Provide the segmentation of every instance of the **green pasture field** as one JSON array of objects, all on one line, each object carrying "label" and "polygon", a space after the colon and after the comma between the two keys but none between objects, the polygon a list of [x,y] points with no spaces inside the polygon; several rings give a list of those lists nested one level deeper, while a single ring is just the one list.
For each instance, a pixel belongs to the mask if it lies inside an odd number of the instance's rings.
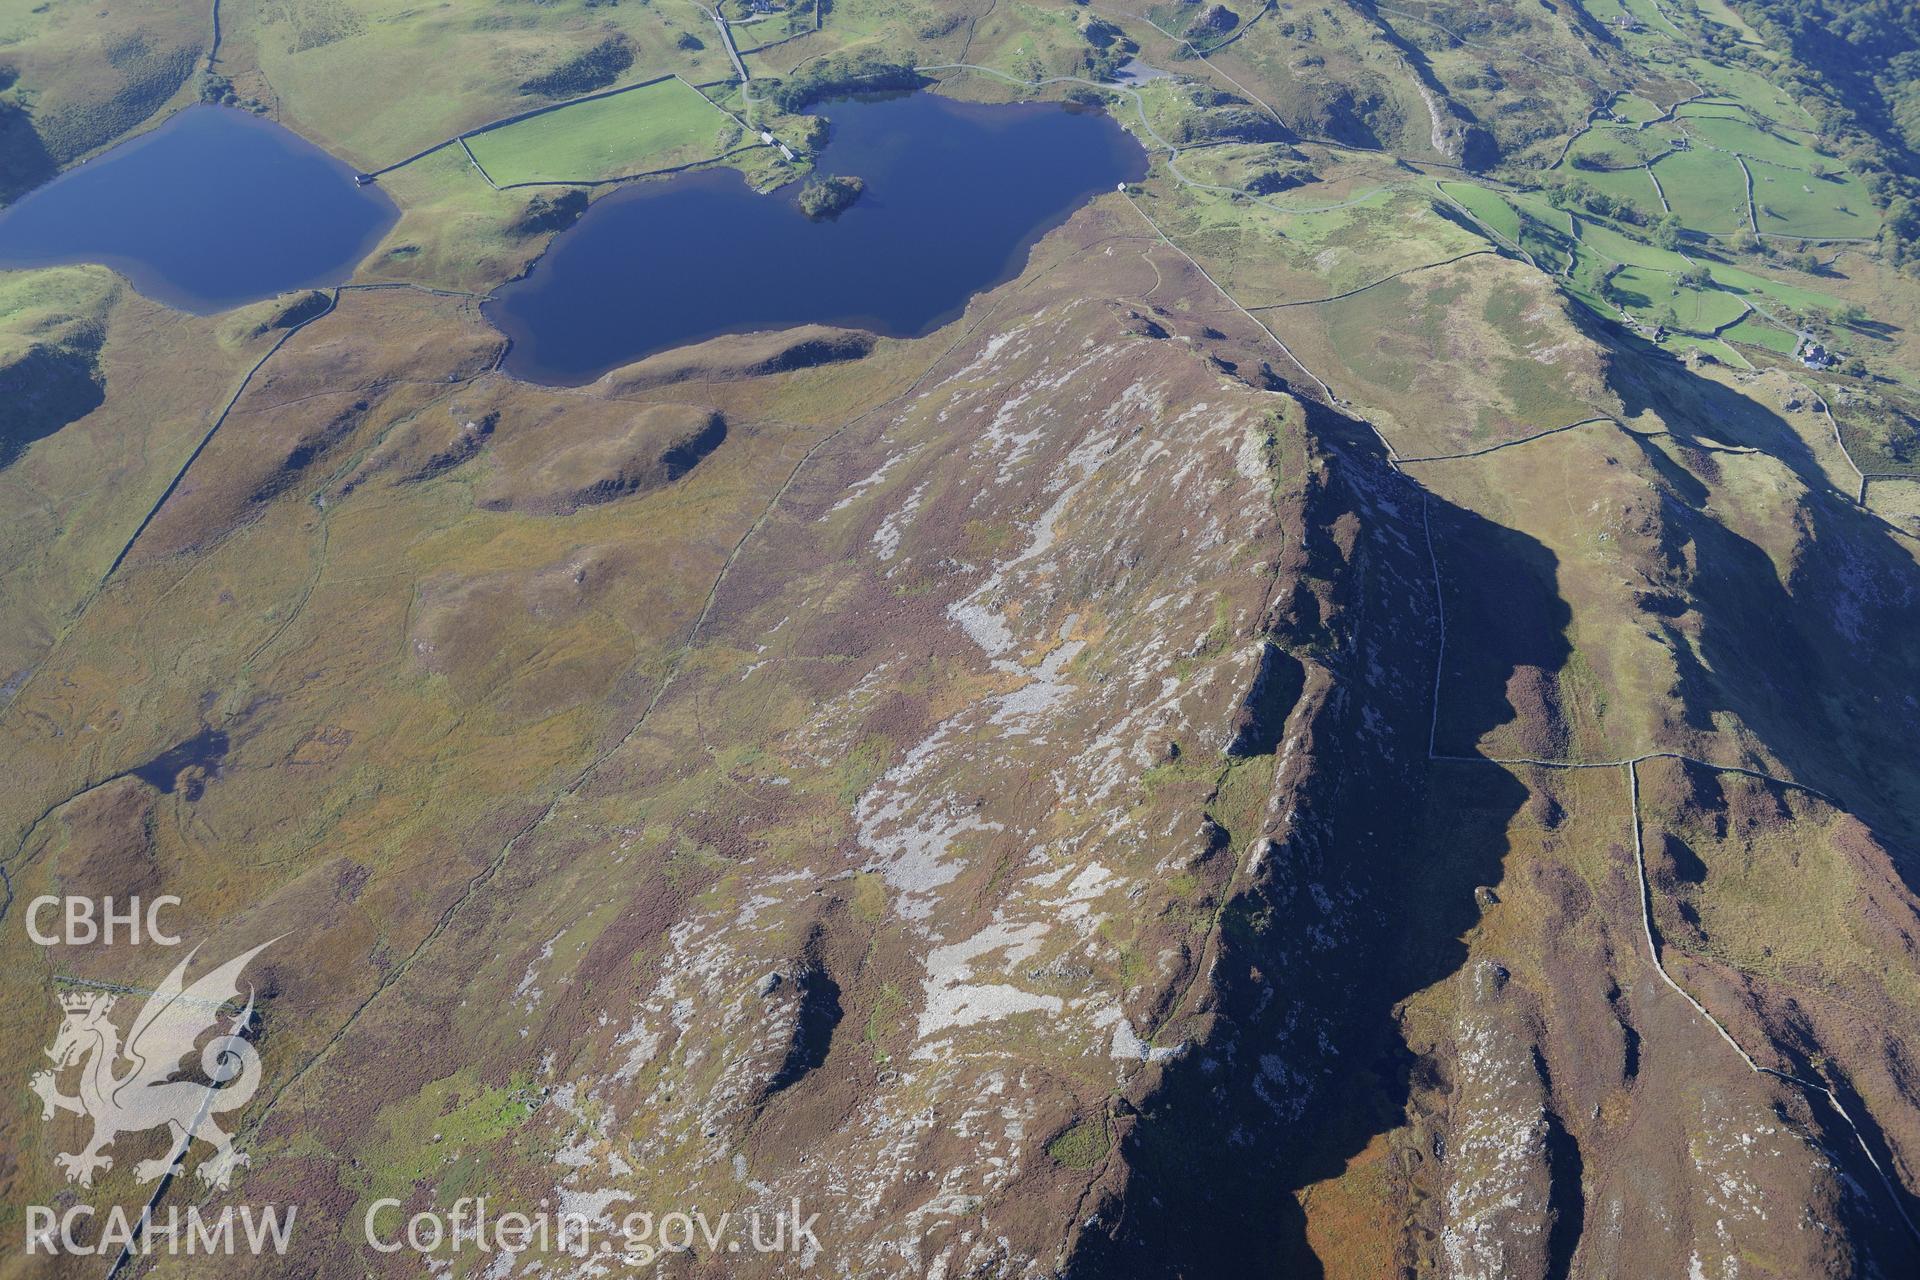
[{"label": "green pasture field", "polygon": [[1811,116],[1765,76],[1746,67],[1730,64],[1722,65],[1695,56],[1685,60],[1686,73],[1706,90],[1725,93],[1748,108],[1791,128],[1811,130],[1817,125]]},{"label": "green pasture field", "polygon": [[1870,238],[1878,233],[1881,221],[1863,185],[1850,174],[1821,178],[1802,171],[1750,159],[1759,224],[1763,231],[1813,238],[1823,237]]},{"label": "green pasture field", "polygon": [[[1793,338],[1759,314],[1741,320],[1746,300],[1773,310],[1835,310],[1843,304],[1829,295],[1781,283],[1729,265],[1703,262],[1720,288],[1698,289],[1677,285],[1677,276],[1696,265],[1682,254],[1657,247],[1587,215],[1576,218],[1577,244],[1541,229],[1557,230],[1570,219],[1566,212],[1552,207],[1541,193],[1504,193],[1462,182],[1444,182],[1441,189],[1470,210],[1483,223],[1524,244],[1548,271],[1559,273],[1566,263],[1566,248],[1573,248],[1573,265],[1561,280],[1568,293],[1602,316],[1613,317],[1617,312],[1602,294],[1602,283],[1609,268],[1624,266],[1612,279],[1629,310],[1644,318],[1664,320],[1670,308],[1674,326],[1695,335],[1709,335],[1728,325],[1723,338],[1790,354]],[[1715,349],[1695,340],[1678,345]]]},{"label": "green pasture field", "polygon": [[1442,190],[1469,210],[1478,221],[1504,238],[1503,248],[1516,244],[1532,255],[1542,269],[1557,275],[1578,250],[1569,228],[1570,214],[1554,207],[1537,193],[1502,193],[1466,182],[1443,182]]},{"label": "green pasture field", "polygon": [[1579,234],[1584,248],[1608,263],[1616,262],[1673,273],[1688,270],[1691,264],[1681,254],[1639,241],[1611,227],[1584,217],[1579,223]]},{"label": "green pasture field", "polygon": [[1710,335],[1739,320],[1747,311],[1740,300],[1718,290],[1680,287],[1675,289],[1668,304],[1673,308],[1680,327],[1692,333]]},{"label": "green pasture field", "polygon": [[1643,164],[1669,147],[1669,142],[1660,129],[1643,130],[1613,125],[1598,124],[1591,127],[1576,138],[1569,147],[1563,168],[1587,175],[1596,171],[1584,168],[1576,162],[1585,158],[1610,169],[1620,169]]},{"label": "green pasture field", "polygon": [[1719,263],[1706,263],[1707,268],[1717,284],[1746,298],[1758,308],[1778,312],[1783,308],[1805,313],[1816,310],[1835,311],[1843,305],[1840,300],[1830,295],[1790,285]]},{"label": "green pasture field", "polygon": [[1521,216],[1521,244],[1548,271],[1557,272],[1564,268],[1577,253],[1577,242],[1572,215],[1553,206],[1541,193],[1515,193],[1508,198]]},{"label": "green pasture field", "polygon": [[1600,295],[1598,286],[1602,271],[1590,263],[1583,263],[1577,260],[1573,273],[1562,279],[1562,285],[1570,295],[1597,314],[1610,319],[1617,318],[1617,311]]},{"label": "green pasture field", "polygon": [[1643,166],[1615,171],[1570,171],[1595,189],[1615,199],[1633,206],[1650,220],[1661,215],[1664,211],[1652,178]]},{"label": "green pasture field", "polygon": [[1762,160],[1776,165],[1808,170],[1824,161],[1811,145],[1763,129],[1744,119],[1729,117],[1696,115],[1695,110],[1700,104],[1691,104],[1681,110],[1688,132],[1719,149],[1738,152],[1750,159]]},{"label": "green pasture field", "polygon": [[1739,344],[1760,347],[1784,355],[1791,355],[1798,343],[1794,335],[1767,321],[1762,317],[1754,315],[1727,329],[1721,336],[1726,339]]},{"label": "green pasture field", "polygon": [[1659,118],[1662,113],[1661,108],[1647,99],[1636,94],[1623,94],[1614,101],[1611,108],[1615,115],[1627,120],[1638,123],[1648,122]]},{"label": "green pasture field", "polygon": [[1723,97],[1717,97],[1688,103],[1676,108],[1676,117],[1682,119],[1716,119],[1748,122],[1753,118],[1744,106]]},{"label": "green pasture field", "polygon": [[1667,156],[1653,165],[1675,213],[1689,229],[1711,234],[1731,234],[1747,229],[1745,181],[1737,161],[1729,155],[1696,149]]},{"label": "green pasture field", "polygon": [[1672,26],[1649,0],[1584,0],[1580,6],[1595,20],[1611,25],[1618,17],[1630,17],[1638,21],[1643,29],[1637,32],[1620,32],[1621,40],[1631,46],[1644,46],[1650,43],[1670,45],[1676,33]]},{"label": "green pasture field", "polygon": [[811,17],[801,18],[805,25],[797,29],[789,26],[786,18],[775,16],[760,21],[730,24],[730,30],[737,49],[743,54],[756,51],[794,36],[811,31]]},{"label": "green pasture field", "polygon": [[1625,267],[1613,276],[1614,286],[1630,309],[1640,314],[1653,313],[1657,319],[1662,311],[1671,309],[1677,327],[1696,334],[1708,335],[1739,319],[1747,309],[1740,299],[1719,290],[1694,288],[1680,285],[1673,274],[1643,267]]},{"label": "green pasture field", "polygon": [[484,292],[522,270],[533,248],[512,229],[527,207],[527,192],[497,192],[478,177],[459,146],[444,147],[379,179],[403,209],[402,217],[382,243],[361,265],[356,277],[364,281],[408,281],[434,287]]},{"label": "green pasture field", "polygon": [[527,182],[586,182],[655,171],[718,156],[739,140],[739,126],[688,84],[674,77],[609,97],[576,104],[468,137],[467,144],[495,182],[503,186]]},{"label": "green pasture field", "polygon": [[[386,166],[428,145],[540,104],[611,86],[589,82],[547,98],[527,91],[525,84],[610,41],[622,41],[634,60],[614,81],[631,84],[670,72],[698,81],[730,75],[730,66],[710,21],[688,0],[597,7],[592,23],[584,23],[573,5],[419,5],[406,0],[315,0],[301,4],[223,6],[223,23],[236,49],[253,48],[284,122],[363,169]],[[674,41],[689,30],[706,44],[701,51],[681,51]]]},{"label": "green pasture field", "polygon": [[1665,15],[1659,5],[1650,0],[1622,0],[1623,5],[1651,30],[1665,33],[1672,36],[1684,38],[1684,36]]},{"label": "green pasture field", "polygon": [[837,34],[836,48],[872,39],[890,31],[904,30],[917,18],[925,18],[926,11],[905,0],[838,0],[823,20],[823,31]]},{"label": "green pasture field", "polygon": [[1474,217],[1499,235],[1516,244],[1520,242],[1522,231],[1520,216],[1513,206],[1497,192],[1474,184],[1461,182],[1444,182],[1440,184],[1444,193],[1466,208]]},{"label": "green pasture field", "polygon": [[1724,0],[1698,0],[1698,7],[1705,20],[1731,28],[1736,32],[1742,43],[1758,46],[1764,44],[1757,31]]},{"label": "green pasture field", "polygon": [[1710,355],[1723,363],[1740,368],[1752,368],[1752,364],[1733,347],[1715,338],[1682,333],[1671,335],[1661,343],[1666,349],[1677,352],[1697,350]]}]

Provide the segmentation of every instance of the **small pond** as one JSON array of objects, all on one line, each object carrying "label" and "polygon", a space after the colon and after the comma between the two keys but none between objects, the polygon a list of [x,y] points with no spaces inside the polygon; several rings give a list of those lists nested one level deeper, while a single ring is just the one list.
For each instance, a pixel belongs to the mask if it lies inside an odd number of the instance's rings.
[{"label": "small pond", "polygon": [[528,276],[499,290],[485,312],[513,342],[504,366],[519,377],[550,384],[578,384],[645,355],[723,334],[822,323],[851,326],[899,337],[922,335],[958,316],[971,296],[1017,275],[1032,244],[1094,194],[1146,175],[1143,150],[1105,113],[1055,104],[976,105],[923,92],[835,101],[821,108],[833,127],[818,170],[864,179],[865,193],[836,217],[812,222],[798,210],[794,186],[759,195],[731,169],[703,172],[628,187],[595,203],[574,227],[562,233]]},{"label": "small pond", "polygon": [[284,128],[241,110],[198,105],[179,112],[159,126],[59,176],[0,212],[0,269],[84,262],[105,264],[123,273],[142,294],[186,311],[210,313],[293,289],[343,282],[392,225],[398,210],[379,188],[356,186],[354,170]]}]

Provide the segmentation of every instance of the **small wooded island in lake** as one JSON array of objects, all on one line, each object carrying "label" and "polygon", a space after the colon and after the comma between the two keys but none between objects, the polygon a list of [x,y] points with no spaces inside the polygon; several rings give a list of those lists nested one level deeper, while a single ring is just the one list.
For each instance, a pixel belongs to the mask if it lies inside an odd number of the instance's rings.
[{"label": "small wooded island in lake", "polygon": [[807,180],[798,196],[799,207],[808,218],[817,220],[836,216],[857,201],[864,190],[865,184],[861,178],[853,176],[829,176],[815,175]]}]

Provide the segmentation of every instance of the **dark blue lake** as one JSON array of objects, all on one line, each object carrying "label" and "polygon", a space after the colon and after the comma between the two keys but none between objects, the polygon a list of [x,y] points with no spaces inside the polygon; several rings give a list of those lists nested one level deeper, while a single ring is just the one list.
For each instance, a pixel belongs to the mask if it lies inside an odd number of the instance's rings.
[{"label": "dark blue lake", "polygon": [[293,289],[340,283],[398,219],[397,207],[375,187],[356,187],[353,169],[276,124],[235,109],[200,105],[179,112],[162,125],[54,179],[0,212],[0,269],[82,262],[103,263],[123,273],[142,294],[182,309],[205,314]]},{"label": "dark blue lake", "polygon": [[817,165],[822,173],[858,176],[867,184],[863,196],[833,220],[811,221],[798,211],[794,186],[757,195],[734,170],[704,172],[628,188],[595,203],[574,227],[560,235],[530,275],[497,291],[485,313],[513,342],[504,367],[521,378],[552,384],[582,383],[633,359],[717,335],[822,323],[856,326],[891,336],[919,336],[960,315],[969,296],[1017,275],[1032,244],[1093,194],[1146,175],[1146,154],[1107,114],[1054,104],[972,105],[925,92],[824,104],[833,131]]}]

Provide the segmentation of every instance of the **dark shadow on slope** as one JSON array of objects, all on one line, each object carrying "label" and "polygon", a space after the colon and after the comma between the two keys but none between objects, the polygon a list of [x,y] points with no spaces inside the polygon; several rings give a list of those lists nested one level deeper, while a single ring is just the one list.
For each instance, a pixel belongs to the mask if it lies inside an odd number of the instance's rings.
[{"label": "dark shadow on slope", "polygon": [[[11,104],[0,102],[0,206],[4,206],[52,177],[58,168],[26,112]],[[7,74],[0,69],[0,80]]]},{"label": "dark shadow on slope", "polygon": [[103,336],[97,329],[82,333],[76,341],[61,345],[38,344],[0,370],[0,469],[12,464],[31,444],[90,414],[104,402],[104,382],[98,367],[98,353]]},{"label": "dark shadow on slope", "polygon": [[1549,1199],[1553,1220],[1548,1239],[1546,1280],[1568,1280],[1574,1255],[1585,1219],[1586,1205],[1583,1178],[1584,1165],[1577,1142],[1566,1128],[1559,1115],[1550,1109],[1545,1112],[1546,1132],[1545,1140],[1550,1172]]},{"label": "dark shadow on slope", "polygon": [[791,1037],[782,1065],[765,1087],[765,1093],[770,1096],[794,1085],[826,1061],[834,1032],[843,1017],[839,986],[824,969],[810,969],[801,973],[796,980],[799,991],[798,1007]]},{"label": "dark shadow on slope", "polygon": [[1558,557],[1530,536],[1498,526],[1476,514],[1429,497],[1428,512],[1447,623],[1447,640],[1433,750],[1440,756],[1472,756],[1484,734],[1516,724],[1524,726],[1521,738],[1503,738],[1517,753],[1534,758],[1562,758],[1569,748],[1556,677],[1571,652],[1566,636],[1573,615],[1558,591]]},{"label": "dark shadow on slope", "polygon": [[[1704,378],[1686,378],[1693,385],[1685,404],[1672,400],[1661,406],[1677,443],[1688,446],[1731,440],[1754,446],[1776,458],[1808,487],[1780,529],[1797,543],[1784,571],[1769,553],[1706,509],[1714,493],[1651,439],[1638,442],[1663,483],[1662,556],[1673,577],[1674,596],[1690,601],[1696,617],[1697,654],[1685,636],[1684,619],[1658,620],[1679,658],[1682,677],[1677,689],[1689,725],[1710,726],[1716,712],[1735,712],[1797,779],[1830,793],[1870,825],[1882,842],[1910,853],[1920,845],[1920,780],[1913,766],[1912,744],[1920,734],[1920,570],[1883,521],[1834,489],[1800,437],[1772,410]],[[1909,855],[1898,867],[1910,890],[1920,891],[1920,868]],[[1713,431],[1692,435],[1691,422]]]},{"label": "dark shadow on slope", "polygon": [[1262,646],[1261,659],[1250,689],[1231,725],[1231,739],[1226,749],[1228,756],[1246,757],[1272,754],[1278,749],[1287,721],[1303,692],[1306,668],[1297,659],[1269,641]]},{"label": "dark shadow on slope", "polygon": [[[1297,1192],[1340,1172],[1377,1137],[1403,1124],[1416,1079],[1433,1088],[1432,1065],[1407,1050],[1398,1023],[1399,1002],[1459,971],[1468,956],[1461,938],[1478,917],[1474,887],[1499,880],[1509,824],[1531,793],[1505,770],[1469,764],[1429,765],[1426,750],[1438,633],[1417,488],[1389,472],[1365,428],[1317,407],[1309,419],[1329,462],[1287,526],[1303,540],[1292,567],[1309,583],[1276,609],[1275,641],[1335,670],[1333,688],[1313,669],[1293,727],[1312,769],[1275,807],[1291,812],[1224,913],[1204,1017],[1178,1029],[1196,1040],[1147,1093],[1117,1102],[1113,1119],[1129,1180],[1097,1207],[1076,1241],[1066,1272],[1071,1278],[1261,1276],[1306,1280],[1323,1275]],[[1432,498],[1436,536],[1449,550],[1470,544],[1476,582],[1464,597],[1497,611],[1448,619],[1461,659],[1448,679],[1449,730],[1467,744],[1516,715],[1508,693],[1522,669],[1549,680],[1569,654],[1551,556],[1535,540]],[[1414,1162],[1433,1158],[1410,1147],[1389,1158]],[[1245,858],[1254,839],[1235,831],[1234,846]]]},{"label": "dark shadow on slope", "polygon": [[703,426],[671,446],[660,455],[659,461],[665,480],[672,483],[690,472],[726,440],[728,429],[723,415],[716,413],[711,415]]},{"label": "dark shadow on slope", "polygon": [[1620,398],[1627,418],[1651,410],[1668,424],[1676,439],[1686,444],[1731,444],[1759,448],[1779,460],[1809,489],[1848,498],[1836,490],[1803,438],[1774,412],[1708,378],[1693,374],[1669,355],[1624,328],[1576,311],[1582,329],[1616,352],[1608,382]]},{"label": "dark shadow on slope", "polygon": [[[1846,1204],[1859,1206],[1863,1213],[1848,1216],[1848,1231],[1856,1248],[1865,1254],[1859,1274],[1920,1275],[1920,1245],[1907,1223],[1920,1222],[1920,1199],[1902,1185],[1900,1205],[1889,1200],[1887,1183],[1879,1171],[1897,1171],[1902,1167],[1842,1064],[1827,1056],[1811,1023],[1790,1005],[1781,1046],[1789,1075],[1827,1085],[1845,1109],[1844,1116],[1825,1095],[1796,1086],[1819,1125],[1822,1149],[1846,1171],[1854,1195]],[[1878,1171],[1861,1156],[1862,1145],[1870,1153]]]}]

